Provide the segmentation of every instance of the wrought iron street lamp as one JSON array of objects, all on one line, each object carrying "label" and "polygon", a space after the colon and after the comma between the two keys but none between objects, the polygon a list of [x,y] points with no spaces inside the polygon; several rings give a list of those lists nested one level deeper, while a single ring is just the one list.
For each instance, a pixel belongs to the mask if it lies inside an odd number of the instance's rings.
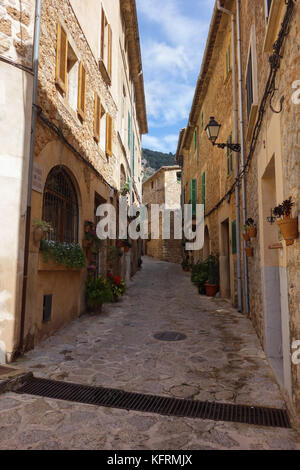
[{"label": "wrought iron street lamp", "polygon": [[273,210],[271,207],[271,213],[270,217],[267,217],[267,220],[269,224],[273,225],[276,221],[276,219],[273,214]]},{"label": "wrought iron street lamp", "polygon": [[215,147],[216,146],[221,149],[228,148],[233,151],[239,153],[241,152],[241,146],[240,144],[226,143],[218,143],[216,142],[219,136],[221,125],[216,121],[214,117],[211,117],[209,122],[205,129],[207,133],[209,139]]}]

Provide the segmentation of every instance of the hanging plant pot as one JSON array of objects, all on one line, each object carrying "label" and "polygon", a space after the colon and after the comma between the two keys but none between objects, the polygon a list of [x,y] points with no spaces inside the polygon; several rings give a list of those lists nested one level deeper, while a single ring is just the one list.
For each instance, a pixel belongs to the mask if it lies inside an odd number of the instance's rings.
[{"label": "hanging plant pot", "polygon": [[44,237],[46,233],[44,229],[40,227],[36,227],[34,230],[33,235],[34,241],[37,243],[41,241]]},{"label": "hanging plant pot", "polygon": [[242,234],[244,239],[246,242],[250,241],[250,237],[247,231],[246,233],[244,233]]},{"label": "hanging plant pot", "polygon": [[280,228],[281,233],[284,239],[288,241],[297,239],[298,237],[298,218],[285,218],[281,220],[276,221],[278,222],[277,223]]},{"label": "hanging plant pot", "polygon": [[256,238],[257,234],[257,228],[254,226],[250,226],[252,227],[248,227],[247,232],[247,233],[250,239],[251,238]]},{"label": "hanging plant pot", "polygon": [[253,248],[249,247],[245,248],[245,250],[246,251],[247,257],[253,257]]},{"label": "hanging plant pot", "polygon": [[214,284],[205,283],[205,284],[206,295],[209,297],[213,297],[217,294],[218,288],[218,286]]}]

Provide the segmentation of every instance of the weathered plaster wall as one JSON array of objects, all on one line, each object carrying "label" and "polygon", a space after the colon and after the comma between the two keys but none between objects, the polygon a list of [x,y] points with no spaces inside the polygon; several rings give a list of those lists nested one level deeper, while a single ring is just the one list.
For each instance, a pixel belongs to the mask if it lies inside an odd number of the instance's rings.
[{"label": "weathered plaster wall", "polygon": [[[0,61],[0,133],[1,137],[0,160],[0,219],[1,223],[0,246],[0,363],[4,363],[11,358],[11,354],[15,346],[15,339],[18,328],[17,324],[20,313],[20,302],[23,264],[24,234],[27,188],[26,184],[28,167],[32,100],[32,75],[15,67],[11,64]],[[1,56],[21,65],[31,68],[32,60],[33,23],[35,7],[35,1],[17,1],[1,2],[0,9],[0,52]]]}]

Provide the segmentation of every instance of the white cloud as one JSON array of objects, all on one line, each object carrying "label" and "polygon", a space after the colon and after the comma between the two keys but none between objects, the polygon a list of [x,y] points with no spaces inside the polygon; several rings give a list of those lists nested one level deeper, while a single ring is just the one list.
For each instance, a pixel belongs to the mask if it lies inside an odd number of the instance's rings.
[{"label": "white cloud", "polygon": [[178,139],[178,135],[177,134],[175,135],[171,134],[161,137],[162,138],[159,137],[147,135],[143,136],[143,147],[146,148],[156,151],[167,153],[171,153],[170,152],[174,153],[176,151]]}]

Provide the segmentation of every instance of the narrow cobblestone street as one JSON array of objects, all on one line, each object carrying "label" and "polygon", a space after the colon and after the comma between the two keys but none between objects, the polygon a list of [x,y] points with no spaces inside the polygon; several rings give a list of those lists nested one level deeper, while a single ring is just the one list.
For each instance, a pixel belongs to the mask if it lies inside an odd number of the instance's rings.
[{"label": "narrow cobblestone street", "polygon": [[[214,401],[284,408],[285,405],[254,331],[249,321],[223,301],[199,296],[189,277],[179,266],[144,258],[143,268],[135,277],[127,293],[120,303],[106,306],[101,316],[83,316],[18,360],[14,365],[31,370],[36,376],[98,386],[118,388],[129,391]],[[168,417],[98,407],[11,393],[0,394],[0,449],[60,449],[135,450],[148,449],[181,450],[214,449],[300,449],[299,435],[293,430],[267,428],[237,424]],[[178,331],[188,338],[179,342],[160,342],[152,336],[159,331]]]}]

